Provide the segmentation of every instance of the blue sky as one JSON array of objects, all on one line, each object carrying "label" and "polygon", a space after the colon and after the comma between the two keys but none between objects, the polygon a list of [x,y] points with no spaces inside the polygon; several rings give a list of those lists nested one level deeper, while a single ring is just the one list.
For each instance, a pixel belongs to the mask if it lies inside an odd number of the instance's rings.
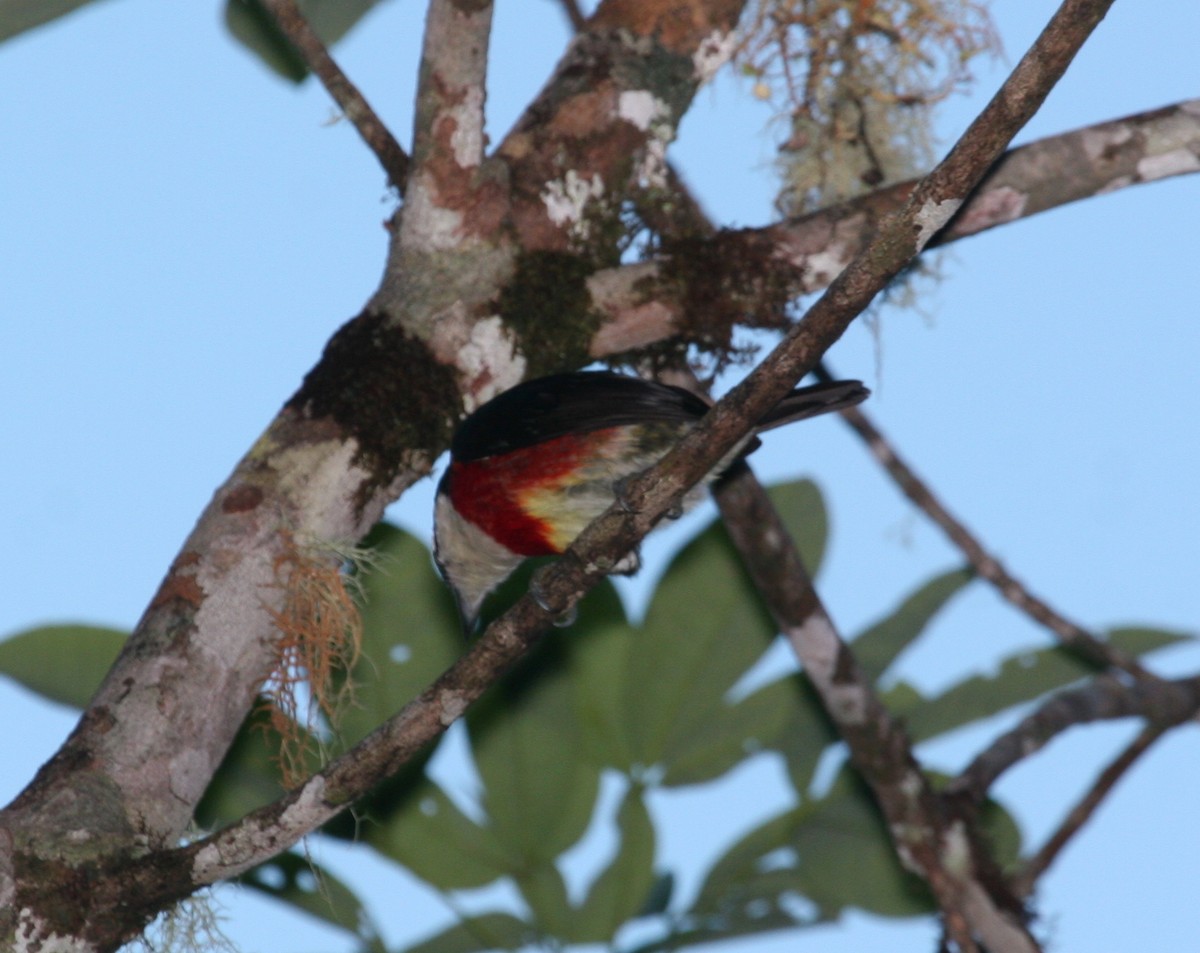
[{"label": "blue sky", "polygon": [[[204,503],[317,358],[326,339],[373,291],[382,269],[390,200],[375,162],[314,83],[295,89],[273,77],[226,36],[216,4],[109,0],[0,47],[0,406],[7,465],[1,469],[0,636],[46,621],[78,620],[131,628]],[[942,257],[942,281],[923,285],[920,312],[884,309],[876,331],[855,327],[830,355],[834,368],[875,388],[869,411],[950,505],[1036,591],[1089,627],[1141,622],[1194,631],[1200,619],[1200,510],[1196,498],[1199,330],[1196,303],[1198,177],[1183,177],[1081,203],[958,244]],[[1038,900],[1054,950],[1079,953],[1194,933],[1196,733],[1188,728],[1157,746],[1048,877]],[[834,535],[822,591],[841,627],[853,633],[931,575],[961,560],[887,484],[846,429],[828,420],[805,424],[800,443],[774,435],[755,460],[766,478],[814,474],[830,500]],[[1019,142],[1197,96],[1200,5],[1153,0],[1118,4]],[[767,222],[774,190],[766,110],[726,79],[701,93],[673,152],[712,214],[727,225]],[[1047,637],[978,585],[955,603],[905,663],[904,677],[934,689]],[[418,3],[395,0],[379,9],[338,48],[339,60],[405,142],[422,17]],[[1035,843],[1136,728],[1119,725],[1077,732],[1006,778],[999,790]],[[566,35],[554,3],[499,4],[488,120],[496,142],[544,80]],[[72,726],[72,715],[0,682],[0,715],[7,723],[1,796],[13,796]],[[738,946],[755,950],[930,950],[933,927],[854,917],[849,926]],[[339,937],[275,915],[263,901],[229,895],[227,932],[247,951],[342,950]],[[449,919],[445,907],[392,871],[370,870],[362,887],[386,909],[404,908],[385,934],[398,943]],[[1053,10],[1053,3],[1000,4],[995,16],[1011,64]],[[1004,77],[1001,63],[980,63],[974,96],[947,105],[938,127],[948,143]],[[924,752],[938,766],[954,768],[999,727],[992,723]],[[432,485],[426,481],[389,515],[428,537]],[[645,580],[704,514],[647,544]],[[661,845],[663,863],[702,863],[681,826]],[[757,777],[739,779],[720,795],[734,808],[760,796]],[[1200,669],[1200,650],[1182,649],[1159,658],[1163,672]],[[322,858],[350,878],[359,861],[332,847]],[[687,797],[659,808],[680,815],[713,810]],[[626,590],[636,605],[646,581]]]}]

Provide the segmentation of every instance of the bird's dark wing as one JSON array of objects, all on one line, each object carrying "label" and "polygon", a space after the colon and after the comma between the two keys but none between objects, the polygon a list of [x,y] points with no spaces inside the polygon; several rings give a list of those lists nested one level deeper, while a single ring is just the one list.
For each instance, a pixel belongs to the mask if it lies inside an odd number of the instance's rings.
[{"label": "bird's dark wing", "polygon": [[677,387],[603,371],[566,373],[534,379],[511,388],[479,408],[461,423],[450,446],[456,460],[468,461],[505,453],[573,433],[581,433],[617,426],[651,422],[683,423],[696,421],[709,409],[700,397]]}]

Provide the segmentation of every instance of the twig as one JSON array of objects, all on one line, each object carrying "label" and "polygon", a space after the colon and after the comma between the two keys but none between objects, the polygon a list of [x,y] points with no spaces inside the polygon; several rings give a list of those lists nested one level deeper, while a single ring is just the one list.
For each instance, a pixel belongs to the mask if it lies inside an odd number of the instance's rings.
[{"label": "twig", "polygon": [[[1106,642],[1063,615],[1043,600],[1030,592],[942,503],[929,487],[899,454],[893,445],[858,407],[841,412],[843,419],[859,436],[908,499],[930,518],[963,553],[976,573],[994,586],[1009,603],[1049,630],[1066,646],[1090,661],[1103,667],[1119,669],[1138,679],[1157,679],[1134,658]],[[821,365],[815,375],[824,380],[833,380],[830,370]]]},{"label": "twig", "polygon": [[1012,879],[1013,889],[1021,896],[1029,895],[1039,879],[1051,865],[1068,842],[1081,830],[1121,778],[1133,765],[1167,730],[1168,726],[1160,724],[1150,724],[1099,774],[1091,787],[1074,807],[1047,841],[1022,867]]},{"label": "twig", "polygon": [[409,157],[360,92],[331,57],[324,43],[307,21],[294,0],[263,0],[264,7],[273,18],[279,29],[298,52],[309,70],[317,77],[378,159],[393,187],[403,194],[407,181]]},{"label": "twig", "polygon": [[1144,680],[1131,680],[1110,673],[1094,678],[1081,686],[1053,695],[1011,729],[993,740],[947,788],[948,792],[968,796],[972,801],[979,802],[1003,773],[1021,761],[1037,752],[1056,736],[1069,728],[1098,721],[1138,716],[1165,727],[1177,725],[1195,717],[1200,707],[1200,676],[1150,683]]},{"label": "twig", "polygon": [[576,32],[581,31],[586,23],[586,18],[577,0],[560,0],[560,5],[572,28]]}]

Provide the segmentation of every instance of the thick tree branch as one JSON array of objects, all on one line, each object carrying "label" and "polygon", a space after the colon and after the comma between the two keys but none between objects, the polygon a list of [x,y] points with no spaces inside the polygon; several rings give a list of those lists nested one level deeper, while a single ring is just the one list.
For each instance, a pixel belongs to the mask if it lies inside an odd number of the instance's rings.
[{"label": "thick tree branch", "polygon": [[[958,213],[927,247],[941,245],[1069,203],[1172,176],[1200,172],[1200,100],[1189,101],[1050,137],[1008,151],[986,175]],[[754,285],[766,275],[789,296],[820,291],[858,254],[885,217],[903,206],[920,180],[913,180],[795,219],[761,228],[718,232],[704,247],[704,267],[710,272],[705,286],[722,288],[736,300],[762,300]],[[596,359],[647,345],[691,330],[690,299],[681,299],[672,263],[666,259],[599,271],[589,281],[594,307],[603,320],[591,343],[590,355]],[[718,316],[729,322],[747,320],[747,311],[721,304]],[[706,326],[719,303],[714,301],[705,310]]]},{"label": "thick tree branch", "polygon": [[554,77],[499,147],[497,155],[508,163],[513,191],[512,219],[524,251],[580,251],[597,260],[612,259],[614,250],[603,236],[605,222],[615,220],[630,181],[661,176],[666,148],[698,88],[732,52],[734,31],[745,0],[605,0],[576,37]]},{"label": "thick tree branch", "polygon": [[782,632],[788,639],[846,743],[859,772],[872,789],[886,819],[897,852],[904,865],[927,881],[938,902],[948,934],[960,951],[977,949],[977,941],[987,950],[1036,951],[1040,947],[1024,926],[1021,908],[987,854],[976,849],[977,840],[967,817],[955,816],[933,790],[913,755],[909,740],[884,707],[818,598],[790,535],[761,486],[747,467],[723,483],[715,496],[733,540]]},{"label": "thick tree branch", "polygon": [[322,40],[310,26],[294,0],[263,0],[264,6],[274,19],[276,25],[297,50],[307,67],[319,80],[337,104],[345,117],[351,121],[365,143],[375,155],[383,168],[391,185],[403,194],[407,179],[409,160],[406,153],[361,93],[332,58]]}]

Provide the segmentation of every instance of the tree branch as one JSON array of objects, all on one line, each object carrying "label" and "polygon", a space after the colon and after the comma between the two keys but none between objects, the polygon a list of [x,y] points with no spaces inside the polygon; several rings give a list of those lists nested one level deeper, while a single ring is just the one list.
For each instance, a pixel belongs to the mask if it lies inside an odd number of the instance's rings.
[{"label": "tree branch", "polygon": [[[927,247],[939,246],[1072,202],[1172,176],[1200,172],[1200,100],[1189,101],[1050,137],[1008,151],[986,175],[958,213]],[[919,182],[914,179],[799,218],[761,228],[719,231],[703,248],[708,288],[717,287],[748,301],[756,297],[754,282],[768,274],[790,296],[820,291],[858,254],[885,217],[903,206]],[[681,299],[672,261],[665,259],[599,271],[589,281],[593,308],[604,318],[589,347],[590,356],[600,359],[690,331],[692,299]],[[719,314],[731,322],[747,320],[746,311],[724,306]],[[719,301],[701,308],[708,326]]]},{"label": "tree branch", "polygon": [[502,142],[496,155],[507,162],[512,186],[512,221],[524,251],[561,251],[586,254],[598,260],[614,260],[614,250],[603,236],[605,222],[614,220],[631,180],[659,175],[665,151],[697,88],[728,55],[744,0],[605,0],[577,35],[551,81]]},{"label": "tree branch", "polygon": [[1200,708],[1200,676],[1149,683],[1142,680],[1131,680],[1114,672],[1098,676],[1077,688],[1061,692],[1049,698],[1011,730],[998,737],[981,752],[948,787],[948,791],[965,795],[976,801],[982,798],[1004,772],[1038,751],[1059,734],[1069,728],[1098,721],[1138,716],[1166,728],[1195,718]]},{"label": "tree branch", "polygon": [[1013,879],[1014,890],[1021,896],[1029,896],[1040,878],[1051,865],[1068,842],[1081,830],[1121,778],[1133,765],[1167,730],[1168,726],[1160,724],[1150,724],[1098,775],[1093,784],[1043,846],[1025,862]]},{"label": "tree branch", "polygon": [[[1062,644],[1099,666],[1123,670],[1135,678],[1156,681],[1157,677],[1147,670],[1134,658],[1068,619],[1043,600],[1031,593],[942,503],[925,482],[921,480],[866,414],[854,407],[841,414],[851,429],[858,435],[904,495],[944,532],[949,540],[960,549],[976,573],[994,586],[1006,601],[1054,634]],[[828,370],[820,366],[816,376],[826,380],[832,379]]]},{"label": "tree branch", "polygon": [[909,739],[885,709],[822,605],[785,525],[747,466],[722,483],[715,495],[724,521],[752,577],[850,749],[852,760],[874,793],[884,815],[898,856],[906,867],[926,880],[935,896],[948,934],[960,951],[977,950],[976,938],[986,950],[1035,951],[1040,947],[1024,926],[1021,908],[988,855],[974,848],[978,841],[967,818],[953,815],[931,787],[913,755]]},{"label": "tree branch", "polygon": [[194,888],[238,875],[295,844],[395,772],[444,731],[543,636],[554,620],[528,598],[495,623],[436,681],[362,741],[330,763],[297,788],[224,829],[176,851],[161,863],[184,872]]},{"label": "tree branch", "polygon": [[391,185],[403,194],[406,185],[409,161],[406,153],[360,92],[331,57],[323,41],[310,26],[294,0],[263,0],[263,4],[279,29],[297,50],[307,67],[319,80],[381,164]]}]

